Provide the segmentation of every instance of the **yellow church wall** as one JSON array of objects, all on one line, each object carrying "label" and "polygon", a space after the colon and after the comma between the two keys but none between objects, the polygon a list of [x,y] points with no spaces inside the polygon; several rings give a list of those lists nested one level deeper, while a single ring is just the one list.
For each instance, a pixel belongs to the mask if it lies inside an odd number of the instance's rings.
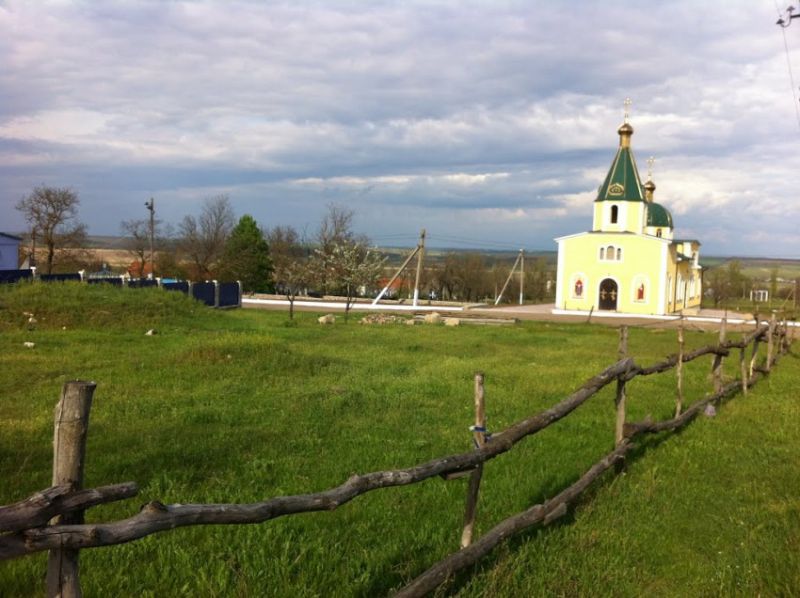
[{"label": "yellow church wall", "polygon": [[[608,277],[617,283],[618,293],[616,312],[648,314],[663,314],[666,297],[664,289],[665,280],[659,273],[663,272],[667,257],[667,242],[658,239],[626,234],[604,233],[587,233],[559,240],[559,287],[556,307],[560,309],[589,311],[600,309],[600,282]],[[615,259],[600,259],[600,249],[604,247],[604,255],[610,245],[613,249]],[[583,283],[582,296],[576,296],[575,284],[579,277]],[[643,285],[644,298],[639,301],[637,291]],[[621,260],[616,259],[617,248],[622,250]]]},{"label": "yellow church wall", "polygon": [[[645,205],[643,202],[621,201],[610,202],[606,201],[594,202],[593,227],[593,231],[626,232],[632,232],[637,233],[641,231],[644,224],[645,214]],[[614,206],[618,211],[617,223],[613,223],[611,217],[611,211]]]},{"label": "yellow church wall", "polygon": [[699,308],[702,300],[702,278],[700,268],[690,261],[675,262],[675,258],[672,254],[669,259],[668,270],[669,274],[668,281],[669,285],[667,307],[670,313]]}]

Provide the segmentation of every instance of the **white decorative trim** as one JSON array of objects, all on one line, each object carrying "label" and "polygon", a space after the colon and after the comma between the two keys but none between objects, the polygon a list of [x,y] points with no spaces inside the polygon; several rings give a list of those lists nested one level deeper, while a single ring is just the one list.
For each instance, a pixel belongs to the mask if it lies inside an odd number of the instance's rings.
[{"label": "white decorative trim", "polygon": [[667,270],[667,253],[668,243],[662,244],[660,274],[659,297],[657,306],[661,313],[663,314],[667,312],[666,300]]},{"label": "white decorative trim", "polygon": [[564,260],[565,262],[564,248],[562,244],[562,239],[556,239],[558,247],[557,268],[556,299],[556,305],[562,305],[563,300],[564,272]]}]

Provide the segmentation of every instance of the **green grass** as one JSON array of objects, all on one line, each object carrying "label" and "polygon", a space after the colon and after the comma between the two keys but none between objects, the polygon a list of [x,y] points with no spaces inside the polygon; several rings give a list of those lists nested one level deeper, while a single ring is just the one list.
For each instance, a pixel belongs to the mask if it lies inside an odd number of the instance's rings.
[{"label": "green grass", "polygon": [[[251,502],[278,495],[314,492],[340,483],[353,473],[401,467],[470,448],[473,372],[485,371],[489,429],[497,430],[556,403],[586,379],[616,360],[617,331],[603,326],[527,322],[513,328],[401,326],[318,325],[313,314],[300,313],[292,326],[282,313],[244,310],[214,312],[157,289],[117,289],[75,285],[0,287],[0,505],[22,498],[50,483],[53,408],[63,381],[78,378],[97,381],[88,445],[86,486],[133,480],[142,488],[137,499],[88,511],[90,522],[129,516],[144,502]],[[653,438],[642,444],[622,477],[604,477],[564,521],[517,537],[441,591],[465,596],[572,595],[789,595],[800,586],[800,505],[796,484],[800,454],[797,358],[791,355],[747,397],[726,403],[714,419],[701,418],[678,435]],[[82,580],[86,596],[370,596],[388,594],[458,547],[466,481],[437,480],[370,493],[335,511],[287,517],[256,526],[214,526],[180,529],[121,546],[82,551]],[[613,389],[609,387],[570,416],[486,465],[478,515],[478,535],[510,515],[560,491],[613,446]],[[673,410],[674,374],[636,379],[629,387],[629,419],[667,418]],[[0,595],[30,596],[42,594],[46,556],[42,554],[0,564]],[[652,327],[630,331],[630,349],[640,363],[650,363],[675,350],[675,333]],[[697,398],[710,389],[708,358],[688,366],[687,395]],[[714,342],[714,334],[693,332],[686,339],[691,348]],[[24,310],[36,313],[37,330],[27,331]]]}]

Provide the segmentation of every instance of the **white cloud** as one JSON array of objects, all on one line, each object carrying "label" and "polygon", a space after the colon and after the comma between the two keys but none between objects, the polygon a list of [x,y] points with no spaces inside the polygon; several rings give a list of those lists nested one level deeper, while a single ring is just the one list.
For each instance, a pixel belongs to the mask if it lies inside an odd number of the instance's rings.
[{"label": "white cloud", "polygon": [[[656,155],[657,198],[673,211],[678,223],[721,251],[734,251],[748,226],[747,218],[729,218],[732,211],[757,219],[785,243],[772,252],[800,252],[800,242],[784,234],[786,210],[799,208],[793,182],[797,127],[783,46],[772,6],[740,1],[718,7],[688,0],[647,6],[628,0],[593,5],[462,3],[418,4],[312,2],[290,5],[235,2],[34,3],[12,0],[0,5],[0,90],[0,210],[12,227],[22,225],[12,206],[19,196],[43,181],[76,187],[90,212],[82,215],[94,232],[115,232],[138,195],[160,195],[163,214],[179,217],[194,193],[197,199],[227,188],[237,208],[300,225],[319,215],[330,200],[349,202],[362,211],[365,233],[385,227],[381,213],[421,213],[445,226],[491,238],[522,238],[528,229],[547,239],[590,220],[593,196],[615,152],[624,96],[632,96],[633,145],[642,169],[648,155]],[[790,40],[791,62],[800,67],[800,44]]]}]

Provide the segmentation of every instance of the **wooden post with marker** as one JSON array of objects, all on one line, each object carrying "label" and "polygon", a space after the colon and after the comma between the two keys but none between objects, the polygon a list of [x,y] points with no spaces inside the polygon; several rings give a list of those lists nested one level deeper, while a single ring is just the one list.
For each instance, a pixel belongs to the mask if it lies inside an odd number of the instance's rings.
[{"label": "wooden post with marker", "polygon": [[767,357],[765,369],[768,373],[771,369],[774,356],[774,338],[776,326],[776,315],[775,311],[772,311],[768,330],[767,351]]},{"label": "wooden post with marker", "polygon": [[[721,392],[723,387],[722,372],[722,368],[724,357],[722,354],[718,353],[714,356],[712,367],[712,373],[714,389],[714,393],[717,394]],[[726,332],[727,322],[726,318],[723,318],[720,323],[719,340],[718,347],[721,348],[726,339]]]},{"label": "wooden post with marker", "polygon": [[676,365],[676,382],[677,386],[676,393],[676,402],[675,417],[678,417],[682,413],[683,393],[683,363],[685,343],[683,321],[682,318],[678,330],[678,353]]},{"label": "wooden post with marker", "polygon": [[[619,446],[624,438],[625,410],[626,410],[626,381],[623,375],[617,379],[617,385],[615,401],[616,412],[615,435],[615,446]],[[619,330],[619,342],[618,351],[619,359],[623,359],[627,357],[628,349],[628,327],[623,325]]]},{"label": "wooden post with marker", "polygon": [[[86,441],[88,430],[89,415],[94,391],[96,387],[94,382],[71,381],[64,384],[60,400],[55,410],[53,475],[52,486],[68,485],[77,490],[82,489],[83,482]],[[79,551],[75,549],[52,549],[49,554],[46,581],[48,598],[80,598],[82,595],[79,578]],[[83,511],[71,513],[57,516],[51,520],[50,524],[83,524]]]},{"label": "wooden post with marker", "polygon": [[[479,464],[472,472],[470,476],[465,511],[464,522],[461,540],[461,549],[469,546],[472,542],[479,490],[482,476],[483,464]],[[474,392],[475,424],[472,429],[476,446],[480,448],[485,445],[486,439],[485,399],[484,380],[483,372],[477,372],[474,377]]]}]

